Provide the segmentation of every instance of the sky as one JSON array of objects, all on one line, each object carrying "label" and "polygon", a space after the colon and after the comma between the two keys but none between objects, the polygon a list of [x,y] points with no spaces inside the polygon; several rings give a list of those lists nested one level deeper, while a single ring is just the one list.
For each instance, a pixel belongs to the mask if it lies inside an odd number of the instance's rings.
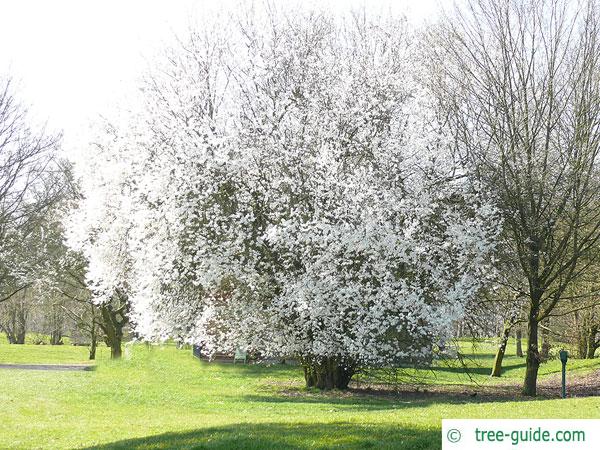
[{"label": "sky", "polygon": [[[33,120],[46,125],[50,131],[63,131],[66,146],[80,145],[98,115],[108,115],[138,84],[138,79],[148,65],[148,61],[177,34],[183,34],[195,18],[200,18],[215,9],[234,9],[244,0],[108,0],[100,1],[78,0],[3,0],[0,7],[2,22],[0,29],[0,77],[10,76],[15,84],[19,100],[28,106]],[[415,21],[429,20],[438,13],[441,0],[320,0],[317,4],[341,10],[364,6],[368,9],[390,9],[404,12]],[[277,5],[294,4],[291,0],[287,2],[279,0]]]}]

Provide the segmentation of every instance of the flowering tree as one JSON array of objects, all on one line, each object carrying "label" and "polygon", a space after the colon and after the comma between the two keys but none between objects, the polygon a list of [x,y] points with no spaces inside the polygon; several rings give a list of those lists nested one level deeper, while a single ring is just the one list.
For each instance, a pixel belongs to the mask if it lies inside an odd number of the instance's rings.
[{"label": "flowering tree", "polygon": [[[79,206],[73,210],[66,220],[68,245],[76,252],[72,254],[67,252],[64,257],[76,272],[86,267],[85,281],[91,293],[91,302],[84,301],[79,295],[75,296],[78,301],[89,303],[93,321],[91,331],[95,334],[95,323],[101,329],[107,344],[111,349],[111,358],[121,358],[124,329],[128,321],[129,300],[132,264],[130,245],[130,234],[133,222],[130,190],[130,184],[134,177],[134,173],[129,161],[127,152],[120,152],[122,139],[117,137],[114,128],[108,125],[104,130],[103,139],[97,142],[83,161],[75,161],[81,185],[82,199]],[[80,282],[78,274],[70,272],[69,276],[76,283]],[[98,306],[99,319],[95,317],[94,306]],[[87,298],[87,292],[82,296]],[[67,293],[61,292],[68,297]]]},{"label": "flowering tree", "polygon": [[[356,367],[388,365],[431,358],[437,344],[450,337],[451,322],[462,315],[464,304],[476,294],[484,277],[497,226],[494,211],[466,181],[465,170],[452,158],[443,124],[420,85],[409,31],[402,21],[370,21],[357,16],[343,22],[321,14],[289,16],[250,14],[250,18],[223,26],[228,36],[216,29],[190,35],[179,47],[169,50],[167,62],[149,77],[144,93],[145,107],[124,130],[95,156],[99,166],[89,174],[110,173],[127,160],[127,178],[104,180],[87,189],[81,211],[97,210],[98,192],[109,188],[111,218],[89,216],[87,230],[102,229],[87,249],[91,267],[120,267],[131,299],[132,317],[140,334],[154,338],[172,336],[203,345],[209,352],[228,351],[241,347],[265,356],[295,355],[304,366],[307,386],[346,388]],[[115,276],[98,271],[97,277],[116,287]],[[127,245],[127,258],[121,260],[118,249]]]}]

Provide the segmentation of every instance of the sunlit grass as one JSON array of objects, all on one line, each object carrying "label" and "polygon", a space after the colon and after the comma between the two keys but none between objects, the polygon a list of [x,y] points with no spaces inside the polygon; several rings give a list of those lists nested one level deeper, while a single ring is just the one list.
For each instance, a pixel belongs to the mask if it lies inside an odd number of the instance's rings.
[{"label": "sunlit grass", "polygon": [[[77,346],[69,345],[68,342],[63,345],[37,345],[29,343],[21,345],[8,345],[5,335],[0,335],[0,363],[45,364],[67,363],[71,364],[82,363],[89,363],[89,352],[87,346]],[[110,354],[110,350],[104,345],[99,345],[97,351],[96,358],[101,360],[109,358]],[[33,336],[28,334],[26,342],[32,342]]]},{"label": "sunlit grass", "polygon": [[[358,394],[305,392],[300,368],[292,366],[264,366],[203,363],[192,358],[191,351],[166,347],[136,345],[128,348],[126,358],[117,362],[108,360],[104,349],[94,372],[53,372],[0,370],[0,448],[51,448],[62,449],[98,446],[102,448],[333,448],[378,448],[427,449],[440,447],[441,418],[481,417],[600,418],[600,402],[595,398],[585,398],[546,400],[485,401],[477,398],[379,396]],[[0,343],[0,361],[20,350],[20,360],[30,362],[41,355],[52,353],[52,362],[62,362],[85,361],[86,348],[63,346],[56,350],[46,346],[10,346]],[[430,381],[464,382],[460,372],[433,370]],[[520,366],[506,371],[507,379],[520,377]],[[476,350],[481,356],[480,361],[491,362],[488,350]],[[555,365],[554,361],[542,369],[544,373],[553,372]],[[590,369],[597,360],[583,365]],[[489,378],[481,373],[480,380]]]}]

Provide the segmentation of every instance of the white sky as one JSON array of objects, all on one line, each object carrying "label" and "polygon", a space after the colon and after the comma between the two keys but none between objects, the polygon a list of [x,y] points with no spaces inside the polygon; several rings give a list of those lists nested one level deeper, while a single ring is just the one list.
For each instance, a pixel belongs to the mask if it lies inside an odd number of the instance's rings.
[{"label": "white sky", "polygon": [[[136,79],[146,66],[145,57],[151,56],[175,34],[184,33],[188,24],[212,9],[233,9],[241,0],[161,0],[109,0],[99,1],[77,0],[3,0],[0,4],[0,76],[10,75],[17,84],[19,98],[28,106],[36,120],[48,122],[49,128],[64,131],[67,145],[72,145],[85,136],[88,125],[97,116],[108,111],[136,86]],[[314,3],[321,5],[329,4],[336,9],[347,9],[364,5],[368,8],[390,8],[406,12],[408,16],[418,21],[435,17],[442,0],[327,0]]]}]

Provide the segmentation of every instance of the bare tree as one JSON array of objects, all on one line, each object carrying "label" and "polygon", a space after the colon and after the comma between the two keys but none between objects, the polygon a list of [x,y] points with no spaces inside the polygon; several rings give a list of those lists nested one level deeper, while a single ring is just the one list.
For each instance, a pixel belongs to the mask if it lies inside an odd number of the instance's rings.
[{"label": "bare tree", "polygon": [[30,289],[23,289],[13,296],[7,301],[0,305],[0,331],[5,333],[9,344],[24,344],[30,321],[30,317],[34,304]]},{"label": "bare tree", "polygon": [[56,185],[51,182],[57,168],[55,164],[55,153],[60,137],[47,134],[44,129],[34,130],[29,126],[27,111],[14,97],[11,79],[0,79],[0,303],[4,302],[31,286],[31,281],[27,276],[27,269],[15,262],[19,259],[22,263],[23,258],[16,258],[15,254],[23,255],[29,250],[23,244],[23,240],[33,229],[41,211],[56,200]]},{"label": "bare tree", "polygon": [[508,264],[519,269],[528,286],[522,292],[520,286],[507,286],[527,298],[527,365],[523,391],[527,395],[535,395],[540,357],[538,346],[538,324],[553,315],[566,297],[567,289],[598,262],[597,248],[600,238],[600,208],[598,162],[600,147],[600,48],[597,6],[594,2],[575,3],[563,0],[472,0],[432,34],[434,72],[431,80],[454,132],[457,153],[471,163],[475,180],[493,196],[503,215],[505,228],[504,243],[515,257]]},{"label": "bare tree", "polygon": [[597,349],[600,348],[600,314],[598,308],[596,307],[587,310],[579,311],[574,315],[574,327],[576,332],[578,356],[581,358],[588,359],[594,358]]},{"label": "bare tree", "polygon": [[576,350],[576,356],[583,359],[593,358],[597,349],[600,348],[600,295],[586,295],[590,288],[590,283],[595,284],[598,276],[597,270],[587,275],[587,280],[583,280],[578,283],[569,290],[570,298],[565,304],[563,308],[564,312],[563,316],[556,318],[559,325],[563,331],[563,336],[567,338],[573,345]]},{"label": "bare tree", "polygon": [[83,277],[83,273],[78,274],[72,266],[69,271],[71,273],[68,278],[63,278],[60,282],[60,290],[64,300],[60,305],[66,316],[70,318],[80,336],[83,335],[89,347],[89,359],[93,361],[96,357],[96,352],[98,343],[103,337],[102,327],[101,329],[102,317],[99,308],[93,301],[90,293]]}]

